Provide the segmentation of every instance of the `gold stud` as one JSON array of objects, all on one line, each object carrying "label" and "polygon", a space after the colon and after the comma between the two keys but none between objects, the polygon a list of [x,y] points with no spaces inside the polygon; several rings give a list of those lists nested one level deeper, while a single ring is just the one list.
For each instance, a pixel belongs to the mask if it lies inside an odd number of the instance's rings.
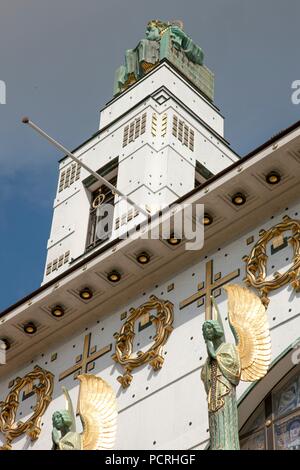
[{"label": "gold stud", "polygon": [[35,333],[37,330],[37,329],[36,325],[32,322],[27,322],[29,323],[26,323],[23,327],[25,333],[30,334],[30,335]]},{"label": "gold stud", "polygon": [[203,221],[203,225],[206,226],[207,226],[211,225],[213,221],[213,217],[208,213],[204,213]]},{"label": "gold stud", "polygon": [[181,239],[177,238],[173,233],[170,238],[167,241],[170,245],[175,246],[181,243]]},{"label": "gold stud", "polygon": [[136,257],[137,261],[141,264],[147,264],[150,260],[150,255],[146,252],[142,252]]},{"label": "gold stud", "polygon": [[119,282],[121,278],[121,274],[118,271],[114,270],[108,274],[107,277],[109,281],[114,283]]},{"label": "gold stud", "polygon": [[93,296],[93,294],[90,288],[86,287],[80,291],[79,296],[84,300],[90,300]]},{"label": "gold stud", "polygon": [[275,171],[271,171],[266,177],[267,184],[274,185],[279,183],[281,179],[281,175],[279,173]]},{"label": "gold stud", "polygon": [[232,196],[232,203],[238,206],[245,204],[246,200],[246,198],[244,194],[240,192],[239,192]]},{"label": "gold stud", "polygon": [[51,309],[51,313],[54,317],[59,318],[63,316],[65,312],[62,306],[58,305],[57,305]]}]

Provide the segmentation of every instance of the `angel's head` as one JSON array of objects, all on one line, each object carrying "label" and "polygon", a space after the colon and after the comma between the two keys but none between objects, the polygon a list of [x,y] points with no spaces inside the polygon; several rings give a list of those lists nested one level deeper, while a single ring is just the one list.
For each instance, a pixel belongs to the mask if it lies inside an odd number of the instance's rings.
[{"label": "angel's head", "polygon": [[202,328],[203,334],[205,340],[213,341],[214,339],[221,338],[224,334],[224,332],[221,326],[218,321],[214,320],[207,320],[209,321],[205,321]]},{"label": "angel's head", "polygon": [[53,425],[56,429],[61,430],[64,428],[70,428],[72,424],[72,418],[67,410],[60,410],[62,411],[57,411],[53,413],[52,417],[52,421]]}]

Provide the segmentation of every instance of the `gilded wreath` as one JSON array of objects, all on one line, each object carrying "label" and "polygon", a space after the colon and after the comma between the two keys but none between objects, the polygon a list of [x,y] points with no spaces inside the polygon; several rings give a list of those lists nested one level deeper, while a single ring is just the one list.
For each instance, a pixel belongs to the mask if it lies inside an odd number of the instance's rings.
[{"label": "gilded wreath", "polygon": [[[4,402],[0,401],[0,432],[4,433],[5,441],[0,450],[11,450],[12,446],[11,444],[14,439],[25,433],[29,436],[32,441],[38,438],[41,431],[41,419],[52,399],[53,385],[53,381],[54,377],[52,373],[43,369],[36,365],[33,370],[22,378],[18,377],[15,380],[15,384],[6,398]],[[34,385],[32,389],[37,398],[33,413],[27,421],[16,420],[17,412],[20,403],[19,396],[23,388],[30,384]],[[37,385],[33,384],[38,381]]]},{"label": "gilded wreath", "polygon": [[[114,361],[121,365],[124,369],[124,374],[117,379],[121,384],[123,388],[128,387],[133,379],[132,370],[144,364],[149,363],[154,370],[158,370],[162,367],[164,360],[162,353],[163,347],[167,341],[173,329],[173,305],[171,302],[162,300],[153,295],[151,295],[148,301],[136,309],[130,309],[130,315],[123,325],[119,333],[115,335],[116,339],[115,352],[113,356]],[[133,342],[135,335],[134,329],[136,321],[148,313],[149,319],[156,328],[156,332],[153,345],[145,352],[138,351],[135,355],[133,351]],[[156,314],[149,314],[155,310]]]},{"label": "gilded wreath", "polygon": [[[249,256],[243,258],[246,263],[246,273],[245,284],[259,290],[263,304],[267,306],[269,303],[268,293],[289,283],[296,292],[300,292],[300,221],[284,216],[281,222],[268,230],[263,231],[258,241],[253,248]],[[288,231],[292,234],[288,239],[288,243],[293,247],[293,261],[292,266],[283,273],[277,272],[273,273],[273,279],[268,278],[267,269],[267,263],[268,259],[267,250],[267,245],[277,237]]]}]

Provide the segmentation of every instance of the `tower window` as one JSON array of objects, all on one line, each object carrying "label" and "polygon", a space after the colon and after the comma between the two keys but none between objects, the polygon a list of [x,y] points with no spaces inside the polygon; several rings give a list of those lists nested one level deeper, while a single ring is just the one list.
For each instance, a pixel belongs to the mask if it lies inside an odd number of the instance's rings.
[{"label": "tower window", "polygon": [[192,151],[194,151],[194,132],[191,128],[190,130],[189,139],[189,149]]},{"label": "tower window", "polygon": [[46,269],[46,274],[47,276],[53,272],[58,270],[62,265],[68,263],[70,259],[70,252],[69,250],[64,253],[47,264]]},{"label": "tower window", "polygon": [[[115,194],[105,185],[99,185],[95,179],[89,177],[86,182],[87,188],[90,193],[90,212],[89,223],[86,246],[86,250],[90,250],[108,240],[111,236],[113,228],[112,224],[112,220],[110,220],[106,211],[100,214],[98,208],[104,204],[110,205],[114,210],[115,198]],[[116,157],[114,160],[100,170],[99,173],[114,186],[117,186],[118,166],[118,160]]]},{"label": "tower window", "polygon": [[59,181],[58,192],[60,192],[67,188],[80,178],[80,176],[81,166],[76,163],[72,163],[65,169],[61,172]]},{"label": "tower window", "polygon": [[147,116],[145,112],[143,115],[137,118],[124,127],[123,138],[123,147],[127,146],[128,144],[132,142],[136,139],[141,135],[145,133],[146,129],[146,120]]},{"label": "tower window", "polygon": [[194,141],[195,135],[194,130],[189,127],[184,121],[180,119],[175,115],[173,116],[172,135],[176,138],[192,151],[194,151]]},{"label": "tower window", "polygon": [[207,168],[198,161],[196,161],[195,174],[195,188],[198,187],[213,176],[214,176]]}]

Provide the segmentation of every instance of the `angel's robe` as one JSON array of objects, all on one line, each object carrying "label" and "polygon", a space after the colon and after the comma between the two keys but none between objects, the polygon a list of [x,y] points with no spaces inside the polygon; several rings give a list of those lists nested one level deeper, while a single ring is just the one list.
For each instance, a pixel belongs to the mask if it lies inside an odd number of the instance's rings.
[{"label": "angel's robe", "polygon": [[125,56],[125,66],[123,65],[117,69],[115,80],[115,88],[119,94],[125,84],[133,83],[140,78],[141,75],[144,75],[144,71],[143,64],[149,64],[153,66],[159,61],[160,55],[160,45],[159,41],[144,39],[139,42],[138,46],[134,49],[127,49]]},{"label": "angel's robe", "polygon": [[196,64],[203,65],[204,55],[203,51],[198,45],[193,42],[194,41],[176,26],[171,28],[173,45],[178,49],[183,51],[189,60]]},{"label": "angel's robe", "polygon": [[239,355],[235,345],[228,343],[222,343],[216,351],[216,360],[208,358],[202,370],[201,375],[202,380],[204,383],[206,391],[208,397],[209,411],[215,411],[221,407],[224,403],[223,397],[228,394],[231,389],[239,383],[241,370]]},{"label": "angel's robe", "polygon": [[207,396],[209,414],[210,440],[210,449],[239,449],[239,442],[235,431],[238,419],[236,396],[235,389],[239,382],[241,373],[241,367],[239,355],[235,345],[227,343],[222,343],[216,351],[216,359],[208,358],[201,372],[201,378],[204,384]]},{"label": "angel's robe", "polygon": [[68,432],[67,434],[62,437],[59,441],[59,450],[82,450],[82,437],[79,433],[75,432]]},{"label": "angel's robe", "polygon": [[136,48],[127,50],[125,56],[126,70],[127,76],[134,75],[137,80],[140,75],[140,64],[144,62],[148,64],[154,65],[159,61],[159,57],[160,45],[159,41],[155,41],[146,39],[142,39]]}]

